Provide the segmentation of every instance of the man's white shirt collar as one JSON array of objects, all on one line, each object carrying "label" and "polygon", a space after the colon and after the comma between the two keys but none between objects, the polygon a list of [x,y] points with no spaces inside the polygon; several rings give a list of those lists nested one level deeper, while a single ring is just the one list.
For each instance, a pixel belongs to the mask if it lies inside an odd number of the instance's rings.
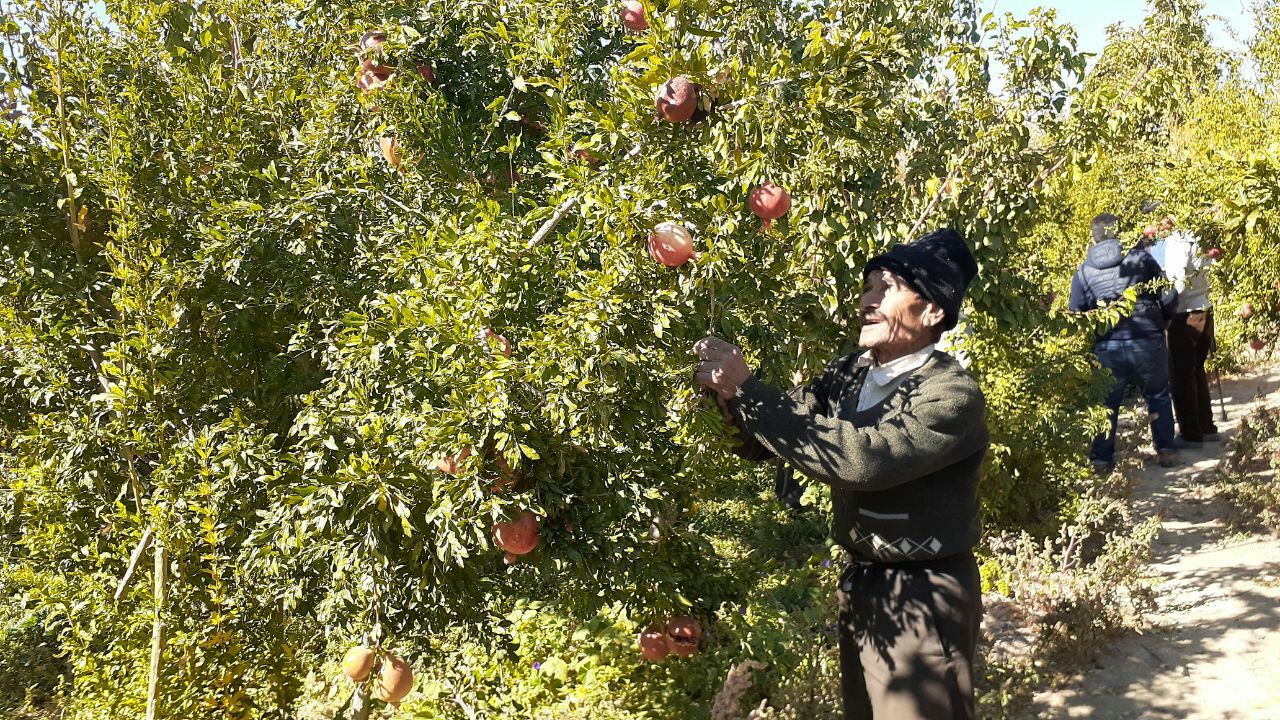
[{"label": "man's white shirt collar", "polygon": [[856,362],[856,367],[870,367],[867,378],[879,386],[885,386],[897,380],[903,376],[923,366],[934,352],[936,345],[931,344],[915,352],[901,357],[884,364],[876,364],[871,353],[867,352],[860,356]]}]

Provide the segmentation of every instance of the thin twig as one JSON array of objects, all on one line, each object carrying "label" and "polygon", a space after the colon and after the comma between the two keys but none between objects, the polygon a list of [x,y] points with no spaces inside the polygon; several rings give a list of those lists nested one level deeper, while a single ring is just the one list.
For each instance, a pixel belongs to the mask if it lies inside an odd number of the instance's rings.
[{"label": "thin twig", "polygon": [[568,212],[577,204],[578,200],[575,196],[570,196],[565,199],[556,209],[551,217],[546,220],[538,229],[531,238],[525,249],[533,248],[544,240],[555,228],[563,219]]},{"label": "thin twig", "polygon": [[138,566],[143,555],[147,547],[150,543],[153,535],[152,527],[148,526],[131,555],[128,567],[118,584],[113,600],[117,603],[123,595]]}]

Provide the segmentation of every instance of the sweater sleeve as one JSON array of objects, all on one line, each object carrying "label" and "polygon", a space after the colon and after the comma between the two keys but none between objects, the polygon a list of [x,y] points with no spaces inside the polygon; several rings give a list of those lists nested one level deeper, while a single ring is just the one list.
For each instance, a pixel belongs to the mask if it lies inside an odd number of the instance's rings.
[{"label": "sweater sleeve", "polygon": [[[823,374],[808,384],[797,386],[783,396],[794,402],[801,411],[809,414],[817,414],[825,411],[833,379],[834,368],[841,362],[837,360],[827,367]],[[778,457],[771,449],[757,440],[742,424],[742,418],[736,407],[737,401],[736,397],[729,401],[730,410],[736,420],[739,431],[738,444],[733,448],[733,452],[740,457],[749,461],[765,461]],[[748,382],[753,382],[782,394],[781,392],[756,380],[753,376]]]},{"label": "sweater sleeve", "polygon": [[921,383],[908,409],[886,418],[873,427],[858,427],[852,422],[809,412],[809,406],[752,378],[741,387],[731,406],[745,435],[810,478],[855,491],[877,491],[915,480],[956,462],[986,447],[985,404],[978,386],[962,376],[937,377]]}]

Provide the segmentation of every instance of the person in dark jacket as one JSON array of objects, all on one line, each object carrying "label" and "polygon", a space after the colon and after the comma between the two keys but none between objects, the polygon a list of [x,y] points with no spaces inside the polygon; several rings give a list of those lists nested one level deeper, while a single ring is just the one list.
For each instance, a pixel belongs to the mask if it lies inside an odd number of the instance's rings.
[{"label": "person in dark jacket", "polygon": [[703,338],[693,348],[700,359],[695,381],[716,393],[727,421],[738,429],[740,444],[734,452],[750,460],[780,459],[808,477],[831,485],[834,539],[849,555],[839,585],[839,640],[845,717],[849,719],[974,718],[973,665],[981,615],[981,582],[972,550],[979,537],[977,488],[989,439],[985,421],[985,399],[976,381],[954,358],[934,348],[943,331],[955,326],[965,290],[977,273],[977,265],[963,238],[953,230],[939,230],[909,244],[899,244],[869,262],[864,271],[859,351],[834,360],[818,379],[787,394],[753,377],[738,347],[716,337]]},{"label": "person in dark jacket", "polygon": [[1156,288],[1166,277],[1156,260],[1141,245],[1125,253],[1116,236],[1120,218],[1106,213],[1094,217],[1091,228],[1094,243],[1072,281],[1069,309],[1075,312],[1086,312],[1120,299],[1129,288],[1140,286],[1133,312],[1095,340],[1094,350],[1101,365],[1110,371],[1115,379],[1105,402],[1110,412],[1110,429],[1094,439],[1090,459],[1099,473],[1109,473],[1114,466],[1115,440],[1119,409],[1129,386],[1136,385],[1145,397],[1149,411],[1151,430],[1159,464],[1167,468],[1179,464],[1174,434],[1174,420],[1170,391],[1167,347],[1164,333],[1175,310],[1176,292]]}]

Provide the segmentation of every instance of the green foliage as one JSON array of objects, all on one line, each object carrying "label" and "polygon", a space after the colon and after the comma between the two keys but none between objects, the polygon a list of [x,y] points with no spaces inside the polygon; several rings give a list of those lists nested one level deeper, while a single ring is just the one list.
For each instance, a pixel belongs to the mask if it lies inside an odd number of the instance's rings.
[{"label": "green foliage", "polygon": [[[813,690],[832,674],[828,550],[821,488],[808,517],[792,518],[771,501],[761,475],[728,459],[720,416],[691,384],[691,344],[711,331],[742,344],[761,377],[780,386],[816,372],[854,336],[861,269],[869,256],[936,225],[951,224],[969,236],[982,267],[960,339],[990,400],[994,449],[984,485],[987,527],[1049,535],[1075,507],[1098,386],[1086,339],[1125,304],[1086,319],[1064,315],[1055,296],[1077,259],[1080,218],[1115,199],[1147,196],[1137,180],[1178,126],[1191,149],[1180,168],[1209,168],[1205,137],[1229,137],[1236,126],[1210,102],[1170,105],[1160,93],[1217,89],[1194,5],[1157,9],[1178,19],[1117,40],[1096,78],[1074,93],[1085,66],[1072,30],[1046,11],[1024,18],[980,16],[973,2],[827,3],[697,0],[649,5],[650,32],[624,33],[612,1],[384,3],[221,0],[107,3],[23,0],[1,22],[0,96],[17,109],[0,120],[0,515],[10,538],[4,581],[63,653],[61,704],[68,718],[134,718],[144,714],[153,619],[166,623],[158,703],[172,718],[293,717],[300,708],[337,709],[351,686],[327,680],[350,643],[381,643],[414,662],[420,685],[403,710],[428,718],[460,716],[706,718],[725,673],[748,657],[763,662],[742,702],[770,700],[777,713],[826,712],[832,699]],[[1275,154],[1250,151],[1235,173],[1244,189],[1210,184],[1235,224],[1195,215],[1257,256],[1225,263],[1224,275],[1264,300]],[[641,665],[633,647],[638,628],[679,613],[697,616],[709,632],[699,655],[659,666]],[[679,73],[700,83],[709,117],[683,126],[654,119],[653,92]],[[660,221],[681,221],[693,231],[699,258],[678,270],[657,265],[645,253],[645,234]],[[528,509],[540,520],[540,547],[508,567],[493,542],[492,524]],[[747,192],[766,178],[790,189],[795,205],[768,231],[746,209]],[[157,609],[147,553],[115,599],[147,530],[168,553],[168,597]],[[365,92],[352,80],[364,61],[393,70],[385,87]],[[379,153],[380,140],[396,140],[405,157],[394,166]],[[991,91],[990,63],[1009,68],[1001,93]],[[455,475],[436,464],[472,448]],[[371,29],[386,34],[382,46],[358,47]]]}]

